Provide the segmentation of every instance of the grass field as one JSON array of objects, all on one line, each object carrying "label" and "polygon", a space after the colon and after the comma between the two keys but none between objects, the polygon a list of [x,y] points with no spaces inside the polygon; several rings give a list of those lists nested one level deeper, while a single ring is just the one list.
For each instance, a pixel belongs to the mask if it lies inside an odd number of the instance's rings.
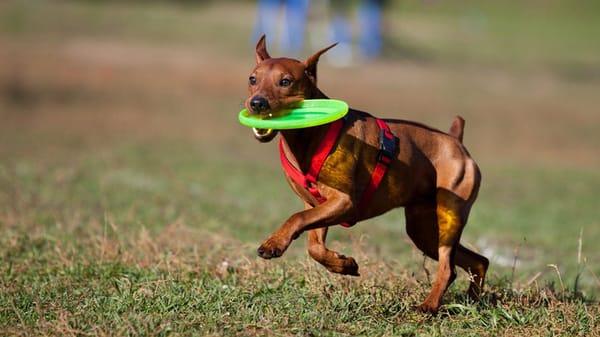
[{"label": "grass field", "polygon": [[467,275],[461,272],[437,317],[424,316],[412,308],[427,295],[437,265],[414,248],[404,231],[403,213],[400,209],[350,229],[332,229],[328,245],[358,260],[361,278],[333,276],[307,257],[302,236],[280,260],[262,261],[254,253],[260,242],[301,205],[283,179],[274,144],[259,145],[236,119],[244,94],[247,74],[254,62],[249,33],[254,16],[251,2],[212,2],[202,5],[127,2],[13,1],[0,2],[0,231],[0,335],[157,335],[251,335],[600,336],[600,254],[596,245],[600,238],[599,197],[600,185],[600,45],[595,42],[600,31],[599,6],[590,0],[573,5],[566,1],[486,2],[477,6],[467,1],[425,5],[420,1],[405,1],[388,12],[389,39],[384,60],[359,67],[341,69],[322,64],[319,83],[327,94],[379,115],[416,120],[445,130],[456,113],[466,118],[465,143],[483,170],[483,185],[462,241],[492,259],[488,286],[480,304],[466,298]]}]

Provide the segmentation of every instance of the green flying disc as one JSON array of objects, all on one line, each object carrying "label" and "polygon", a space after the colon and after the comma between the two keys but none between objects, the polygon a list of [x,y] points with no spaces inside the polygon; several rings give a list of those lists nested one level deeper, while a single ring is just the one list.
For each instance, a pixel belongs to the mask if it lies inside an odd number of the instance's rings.
[{"label": "green flying disc", "polygon": [[240,123],[246,126],[261,129],[294,129],[311,127],[326,124],[341,118],[347,114],[348,110],[348,104],[342,101],[331,99],[314,99],[302,101],[297,107],[290,109],[286,109],[277,114],[281,116],[271,118],[257,115],[252,115],[244,108],[239,114],[239,119]]}]

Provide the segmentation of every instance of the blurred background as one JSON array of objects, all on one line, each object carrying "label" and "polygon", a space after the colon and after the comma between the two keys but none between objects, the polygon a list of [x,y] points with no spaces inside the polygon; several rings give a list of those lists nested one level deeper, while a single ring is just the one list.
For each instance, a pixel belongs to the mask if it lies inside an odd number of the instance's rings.
[{"label": "blurred background", "polygon": [[[260,144],[236,120],[246,94],[247,76],[253,67],[255,38],[265,31],[272,56],[304,57],[334,41],[342,42],[320,63],[319,84],[325,94],[377,115],[418,121],[446,131],[456,114],[466,118],[465,143],[484,174],[481,192],[462,241],[491,258],[491,283],[507,278],[515,288],[539,282],[557,282],[555,264],[566,287],[593,294],[600,290],[600,252],[596,246],[600,238],[600,2],[591,0],[449,1],[421,0],[355,1],[93,1],[7,0],[0,2],[0,221],[3,252],[25,251],[24,256],[105,256],[125,254],[142,267],[157,256],[175,258],[188,266],[255,258],[255,247],[302,205],[286,184],[278,162],[276,143]],[[406,237],[401,209],[349,229],[337,228],[330,231],[331,246],[356,257],[362,268],[374,261],[390,261],[393,271],[408,270],[421,279],[423,258]],[[284,260],[307,259],[303,240],[297,240]],[[139,251],[146,241],[154,242],[151,250]]]}]

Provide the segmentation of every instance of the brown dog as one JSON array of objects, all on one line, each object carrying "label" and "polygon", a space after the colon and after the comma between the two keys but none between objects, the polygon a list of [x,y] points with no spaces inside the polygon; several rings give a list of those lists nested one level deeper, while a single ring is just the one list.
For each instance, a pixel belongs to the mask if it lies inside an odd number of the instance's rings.
[{"label": "brown dog", "polygon": [[[469,290],[470,297],[477,298],[482,288],[489,262],[486,258],[462,246],[459,240],[479,188],[481,177],[479,169],[462,143],[464,121],[460,117],[456,118],[448,134],[417,123],[401,120],[385,120],[399,140],[397,154],[369,204],[363,209],[357,209],[357,201],[369,180],[374,167],[379,144],[379,130],[374,118],[367,113],[350,109],[336,145],[324,164],[317,181],[317,189],[327,200],[321,204],[306,190],[288,177],[288,181],[295,192],[305,202],[305,210],[294,214],[258,248],[258,255],[267,259],[281,256],[294,239],[304,232],[308,232],[308,253],[331,272],[349,275],[358,275],[358,265],[352,257],[347,257],[326,248],[325,243],[328,227],[346,222],[355,222],[377,216],[397,207],[405,207],[407,233],[419,249],[431,258],[439,261],[437,276],[431,292],[419,308],[424,311],[434,313],[439,309],[444,292],[455,278],[455,264],[472,274]],[[256,65],[249,78],[249,96],[244,104],[250,112],[264,117],[277,115],[281,109],[304,99],[328,98],[317,87],[317,63],[320,56],[334,45],[319,51],[303,62],[287,58],[271,58],[267,53],[264,35],[256,45]],[[284,153],[293,164],[305,173],[315,150],[323,139],[327,125],[317,127],[280,131],[285,142]],[[262,142],[271,141],[278,131],[255,129],[255,137]]]}]

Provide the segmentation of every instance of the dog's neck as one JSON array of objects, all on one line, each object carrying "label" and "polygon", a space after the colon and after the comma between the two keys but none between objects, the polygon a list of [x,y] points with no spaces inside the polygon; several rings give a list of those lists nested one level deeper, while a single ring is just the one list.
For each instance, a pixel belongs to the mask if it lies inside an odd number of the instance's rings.
[{"label": "dog's neck", "polygon": [[[289,149],[297,161],[300,169],[305,173],[310,163],[310,159],[316,148],[322,140],[328,128],[328,124],[324,125],[307,128],[284,130],[281,131],[281,135],[287,144]],[[315,86],[308,90],[310,94],[306,96],[306,99],[328,99],[328,96]]]}]

